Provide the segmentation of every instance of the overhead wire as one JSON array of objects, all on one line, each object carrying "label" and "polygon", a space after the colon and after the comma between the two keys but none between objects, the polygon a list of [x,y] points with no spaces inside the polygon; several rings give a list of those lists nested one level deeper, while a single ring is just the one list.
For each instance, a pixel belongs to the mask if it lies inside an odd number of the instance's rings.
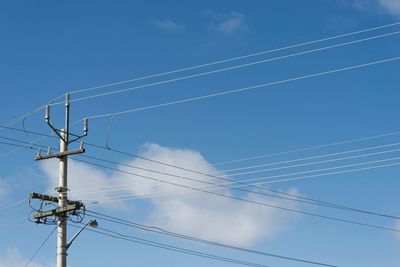
[{"label": "overhead wire", "polygon": [[[313,150],[321,148],[331,147],[340,145],[353,143],[386,137],[400,135],[400,131],[396,131],[387,133],[375,135],[365,137],[349,139],[337,142],[329,143],[320,145],[305,147],[298,149],[294,149],[267,154],[249,157],[226,161],[221,162],[211,163],[211,165],[215,166],[224,165],[230,163],[234,163],[256,159],[276,156],[289,154],[306,151]],[[166,166],[183,170],[193,172],[193,170],[188,169],[181,166],[177,166],[163,162],[144,157],[113,148],[100,145],[94,143],[86,142],[85,144],[92,147],[101,149],[136,158],[159,164]],[[205,174],[201,172],[197,174]],[[224,172],[227,170],[223,170]]]},{"label": "overhead wire", "polygon": [[[238,170],[258,168],[268,166],[282,165],[283,164],[322,158],[353,153],[356,152],[366,151],[381,148],[396,146],[400,145],[400,143],[385,144],[387,145],[376,146],[353,150],[334,153],[325,154],[311,157],[299,158],[285,161],[281,161],[257,165],[240,168],[236,169],[228,170],[224,170],[212,173],[208,173],[190,170],[183,170],[189,172],[198,174],[209,177],[218,179],[222,179],[228,176],[232,177],[245,175],[255,173],[299,167],[339,161],[379,155],[396,152],[400,151],[400,149],[394,149],[362,154],[342,157],[319,161],[315,161],[298,164],[281,166],[279,167],[263,169],[241,172],[234,173],[230,173],[230,172]],[[160,174],[165,174],[167,173],[127,164],[117,163],[118,164],[122,166],[126,165],[126,166],[145,171],[152,172]],[[108,161],[97,157],[85,155],[79,155],[82,157],[98,160],[105,162],[111,163],[115,163],[117,162],[112,161]]]},{"label": "overhead wire", "polygon": [[[126,152],[118,150],[111,149],[111,151],[135,158],[137,158],[159,164],[165,166],[174,168],[179,170],[183,170],[189,172],[223,180],[232,182],[234,180],[222,176],[218,177],[212,174],[210,174],[171,164],[166,164],[166,163],[140,156]],[[362,212],[366,212],[359,209],[350,208],[340,205],[335,204],[324,201],[317,200],[280,191],[264,187],[255,186],[253,185],[249,185],[242,181],[238,181],[239,184],[250,186],[253,188],[280,194],[305,200],[308,202],[313,202],[321,205],[332,206],[338,208],[342,208],[349,209],[355,211]],[[352,152],[366,150],[374,148],[380,148],[397,144],[392,142],[392,144],[380,146],[371,147],[364,149],[353,150]],[[388,217],[397,218],[399,217],[390,215]],[[265,194],[269,196],[278,197],[270,194]],[[121,165],[121,163],[111,162],[112,163]],[[350,153],[350,151],[345,151],[344,153]],[[101,187],[97,189],[102,189]],[[251,192],[256,192],[255,190]],[[366,213],[371,213],[370,211]],[[358,140],[360,139],[355,139]],[[260,193],[262,192],[257,192]],[[388,215],[383,215],[386,216]]]},{"label": "overhead wire", "polygon": [[40,144],[34,143],[36,141],[28,142],[14,138],[2,136],[0,136],[0,139],[2,139],[14,142],[21,143],[28,145],[28,147],[32,147],[36,146],[37,147],[48,148],[48,146]]},{"label": "overhead wire", "polygon": [[264,172],[279,170],[283,170],[284,169],[301,167],[319,164],[328,163],[346,160],[352,159],[356,159],[360,158],[373,156],[396,152],[400,151],[400,149],[390,149],[392,150],[387,150],[370,153],[363,154],[344,157],[325,160],[310,162],[291,165],[278,167],[262,169],[240,172],[229,174],[230,177],[239,176],[257,173]]},{"label": "overhead wire", "polygon": [[[238,181],[236,182],[238,185],[229,186],[230,189],[257,185],[261,185],[297,180],[328,176],[339,174],[348,173],[381,168],[388,167],[396,166],[400,165],[400,161],[399,163],[395,163],[383,164],[372,166],[353,169],[347,170],[330,172],[326,173],[312,175],[308,175],[296,177],[282,179],[253,182],[251,183],[246,183]],[[164,191],[156,193],[143,194],[133,197],[130,195],[126,197],[120,196],[113,198],[93,199],[87,203],[96,204],[110,202],[121,200],[127,200],[142,199],[146,197],[149,197],[153,199],[157,197],[173,196],[180,192],[180,194],[187,193],[191,193],[191,190],[173,190],[169,191]],[[195,188],[185,187],[183,188],[199,191],[198,189],[220,190],[224,187],[228,187],[228,184],[220,184],[217,186],[207,186],[200,188]],[[110,168],[106,166],[91,162],[77,160],[91,165],[100,167],[107,168],[128,174],[130,172],[123,171],[116,169]],[[134,172],[129,175],[138,176]],[[104,199],[107,201],[98,201]],[[159,182],[167,182],[163,180]],[[397,216],[389,216],[395,218]],[[392,158],[387,160],[393,160]]]},{"label": "overhead wire", "polygon": [[[235,259],[228,257],[217,256],[217,255],[206,253],[184,248],[176,246],[169,245],[164,243],[158,242],[153,241],[137,237],[120,233],[116,231],[110,230],[103,227],[99,227],[96,229],[86,229],[88,231],[114,238],[131,242],[144,245],[158,248],[162,249],[181,253],[200,257],[205,258],[242,265],[256,267],[271,267],[269,266]],[[80,228],[72,223],[67,225],[77,228]]]},{"label": "overhead wire", "polygon": [[[293,57],[312,53],[345,46],[363,42],[385,37],[396,35],[400,33],[400,31],[395,31],[397,32],[393,32],[380,35],[357,40],[325,47],[313,49],[295,53],[262,60],[252,62],[223,68],[200,73],[195,74],[157,82],[116,90],[109,92],[101,93],[93,95],[77,98],[70,100],[70,102],[76,102],[116,94],[122,93],[154,86],[166,84],[170,83],[204,76],[208,75],[242,68],[261,64],[289,58]],[[53,104],[62,104],[60,102]]]},{"label": "overhead wire", "polygon": [[396,232],[400,232],[400,229],[396,229],[382,226],[353,221],[352,220],[342,219],[334,217],[322,215],[310,212],[307,212],[275,205],[253,200],[225,194],[206,190],[199,188],[168,181],[163,180],[156,178],[138,174],[110,167],[103,165],[74,158],[73,160],[83,162],[92,165],[122,173],[138,177],[140,177],[157,182],[165,183],[171,185],[195,191],[205,193],[216,196],[221,197],[232,199],[245,202],[250,204],[254,204],[277,209],[290,212],[307,215],[319,218],[347,223],[372,228],[391,231]]},{"label": "overhead wire", "polygon": [[235,250],[250,253],[271,257],[277,258],[304,263],[315,265],[324,266],[328,266],[332,267],[334,265],[327,264],[325,263],[302,259],[287,256],[246,248],[241,247],[208,240],[191,236],[178,233],[166,230],[159,227],[145,225],[112,216],[97,212],[89,210],[87,210],[88,214],[87,215],[94,218],[119,224],[132,227],[138,229],[179,238],[187,240],[201,243]]},{"label": "overhead wire", "polygon": [[[394,219],[400,219],[398,216],[369,211],[336,204],[323,201],[317,200],[275,190],[271,190],[263,187],[264,191],[270,191],[300,199],[294,199],[246,189],[241,187],[248,187],[253,185],[256,183],[248,183],[248,181],[235,181],[228,179],[224,180],[232,182],[228,183],[220,184],[175,175],[171,174],[170,176],[174,176],[179,178],[198,182],[213,186],[196,187],[194,190],[200,189],[215,190],[228,188],[243,191],[249,193],[299,202],[331,208],[339,209],[361,213],[383,217]],[[148,197],[154,198],[158,196],[172,196],[168,193],[174,193],[173,196],[177,193],[188,193],[191,191],[173,190],[164,191],[155,193],[144,194],[140,194],[133,197],[130,194],[127,199],[125,196],[119,196],[114,198],[110,197],[95,199],[91,201],[85,200],[89,203],[103,203],[118,200],[141,199]],[[388,166],[400,165],[400,163],[393,164],[379,165],[370,167],[354,169],[342,171],[337,171],[328,173],[304,176],[287,179],[294,179],[318,177],[343,173],[366,170],[385,167]],[[74,192],[83,193],[91,192],[95,193],[104,192],[108,192],[111,190],[105,190],[93,189],[91,190],[79,190]],[[119,191],[128,189],[133,184],[122,184],[117,186],[108,186],[113,188],[118,187],[119,189],[113,191]],[[265,184],[275,182],[275,181],[269,182],[259,182],[256,184]],[[294,174],[286,174],[284,175],[279,175],[280,178]],[[319,170],[306,172],[306,173],[326,170],[324,168]],[[86,161],[80,161],[92,165],[97,165]],[[134,173],[130,173],[131,175],[136,176],[143,177]],[[170,183],[162,179],[160,182]],[[305,172],[295,173],[296,174],[300,174]],[[338,169],[342,167],[334,167]],[[101,167],[105,165],[98,165]],[[332,169],[331,167],[326,169]]]},{"label": "overhead wire", "polygon": [[[47,241],[50,237],[50,236],[42,243],[42,244],[32,257],[30,260],[30,262],[33,258],[41,248]],[[13,146],[18,146],[17,144],[13,144],[0,142],[0,143],[4,144],[15,145]],[[36,145],[34,146],[39,146],[36,144],[31,144],[31,146]],[[119,114],[113,113],[112,115],[121,115]],[[25,146],[19,146],[22,148],[22,147],[24,148],[28,148]],[[2,128],[6,128],[2,126],[4,126],[5,125],[1,125]],[[262,265],[255,265],[258,266],[264,266]],[[13,121],[10,121],[10,123],[13,123]],[[28,262],[26,266],[28,266],[29,262]],[[393,59],[395,60],[399,59],[398,57],[397,59]],[[50,235],[54,232],[54,229],[53,231]],[[389,35],[391,34],[386,34]],[[189,67],[192,68],[194,67]],[[176,72],[178,71],[173,71]],[[399,33],[398,31],[397,33]],[[394,34],[393,32],[392,34]],[[263,53],[265,53],[264,51]],[[157,75],[159,75],[158,73]],[[43,108],[42,106],[41,108]],[[26,117],[25,115],[24,117]],[[329,266],[328,264],[327,266]]]},{"label": "overhead wire", "polygon": [[[375,148],[385,147],[387,146],[394,145],[397,143],[395,143],[391,144],[382,146],[370,147],[371,148],[361,149],[363,150]],[[296,197],[300,197],[299,196],[295,196],[284,192],[280,192],[275,190],[270,190],[282,194],[284,194]],[[185,170],[190,171],[196,173],[200,173],[189,169],[185,169]],[[16,139],[12,139],[18,142],[25,142]],[[209,174],[201,173],[199,174],[208,175],[210,176]],[[114,162],[112,163],[118,164],[120,164],[116,162]],[[250,186],[252,186],[248,184],[246,184],[244,185]],[[168,173],[164,173],[164,174],[169,175]],[[243,184],[243,182],[239,181],[239,182]],[[175,166],[173,167],[180,168],[176,166]],[[216,177],[219,178],[224,178],[222,177]],[[211,177],[215,177],[213,176],[211,174]],[[310,200],[306,198],[304,198],[307,200]],[[330,205],[331,205],[331,203],[327,204]],[[355,151],[359,151],[361,150],[357,150]],[[267,188],[263,188],[261,189],[265,189]],[[270,195],[268,196],[272,196],[274,195]],[[337,205],[335,204],[335,206],[339,206]],[[354,210],[357,210],[355,209],[351,208]],[[130,155],[133,156],[135,155]],[[228,180],[230,179],[225,179]],[[314,201],[316,200],[311,200]],[[316,201],[319,202],[321,201]],[[24,148],[26,148],[25,146]],[[158,163],[160,163],[159,161]],[[133,167],[132,165],[131,167]],[[250,192],[252,192],[251,190]],[[347,206],[346,208],[348,208]],[[392,215],[391,217],[393,217]]]},{"label": "overhead wire", "polygon": [[21,200],[15,203],[2,207],[0,207],[0,212],[2,212],[4,210],[18,206],[24,203],[26,203],[26,202],[25,198],[24,200]]},{"label": "overhead wire", "polygon": [[[305,147],[298,149],[294,149],[280,152],[249,157],[221,162],[211,163],[214,166],[222,165],[230,163],[245,161],[261,158],[281,155],[294,153],[299,152],[312,150],[346,144],[375,139],[391,136],[400,135],[400,131],[395,131],[382,134],[368,136],[364,137],[349,139],[342,141],[336,142],[313,146]],[[92,147],[101,149],[106,150],[120,154],[129,156],[170,167],[205,175],[211,175],[200,172],[198,172],[180,166],[176,166],[162,162],[137,155],[120,150],[93,143],[85,142],[85,145]],[[44,137],[53,138],[59,138],[55,136],[39,132],[26,130],[27,133]],[[17,128],[4,126],[0,125],[0,128],[4,128],[10,130],[24,132],[24,130]],[[346,151],[342,153],[349,153],[352,151]],[[371,149],[379,147],[377,146],[375,147],[371,147]],[[223,170],[224,172],[231,170]],[[389,147],[393,144],[388,144]],[[354,153],[358,150],[353,150]],[[301,158],[304,159],[311,159],[309,158]],[[39,141],[38,139],[33,142]],[[393,143],[394,146],[397,143]],[[330,154],[332,155],[336,153]],[[381,146],[384,147],[385,145]]]},{"label": "overhead wire", "polygon": [[31,257],[27,262],[25,265],[25,267],[29,266],[29,265],[42,248],[47,242],[53,234],[57,228],[59,226],[54,227],[53,229],[46,238],[36,250]]},{"label": "overhead wire", "polygon": [[[307,214],[312,216],[345,222],[355,224],[376,228],[394,231],[400,231],[400,230],[396,229],[379,226],[362,223],[326,216],[307,212],[304,212],[292,209],[282,207],[268,204],[261,202],[244,199],[233,196],[218,193],[209,191],[180,184],[169,182],[163,180],[157,179],[150,177],[129,172],[109,167],[95,163],[74,159],[75,160],[87,163],[88,164],[110,169],[116,171],[122,172],[123,173],[141,177],[159,182],[165,182],[171,185],[174,185],[185,188],[202,192],[204,192],[218,196],[221,196],[239,200],[255,204],[264,205],[262,206],[272,207],[285,210],[287,211],[298,212],[303,214]],[[365,163],[361,163],[359,164],[352,164],[346,166],[352,166],[356,165],[367,164]],[[388,161],[386,160],[381,160],[379,161],[373,161],[375,162]],[[217,186],[221,186],[220,184],[216,184]],[[331,169],[338,167],[328,168]],[[346,171],[352,171],[351,169]],[[388,160],[393,160],[392,158]],[[368,164],[372,162],[367,162]],[[300,172],[303,173],[305,172]]]},{"label": "overhead wire", "polygon": [[211,174],[216,175],[220,173],[228,173],[243,170],[253,169],[268,166],[280,165],[283,164],[296,162],[301,161],[305,161],[335,156],[354,153],[357,152],[372,150],[383,148],[396,146],[400,145],[399,141],[394,143],[391,143],[382,145],[363,148],[344,151],[325,154],[314,156],[299,158],[288,160],[269,163],[267,163],[252,165],[238,168],[228,169],[223,169],[220,171]]},{"label": "overhead wire", "polygon": [[[274,195],[262,192],[249,190],[235,185],[238,184],[244,187],[248,187],[252,186],[252,183],[247,183],[248,180],[244,181],[235,181],[228,178],[222,179],[230,182],[228,183],[219,184],[207,181],[191,178],[186,177],[181,175],[172,174],[163,172],[156,172],[156,173],[170,176],[190,181],[198,182],[204,184],[211,185],[213,186],[198,187],[198,189],[206,189],[210,190],[221,189],[229,188],[249,193],[261,195],[276,198],[299,202],[314,205],[350,211],[372,215],[394,219],[400,219],[398,216],[363,210],[350,207],[313,199],[309,198],[301,197],[297,195],[282,192],[275,190],[271,190],[268,188],[262,187],[263,191],[268,191],[277,193],[293,197],[296,199],[284,197],[278,195]],[[123,184],[116,186],[112,186],[97,188],[92,188],[89,190],[83,190],[73,191],[76,193],[85,193],[90,195],[90,192],[94,193],[105,192],[110,192],[110,190],[104,190],[104,188],[119,188],[111,191],[125,191],[128,187],[133,185],[137,186],[137,183],[134,184]],[[99,160],[118,165],[128,167],[135,167],[135,166],[101,159],[97,158]],[[136,197],[140,197],[147,196],[154,197],[154,194],[146,194],[144,195],[139,195]],[[307,173],[312,172],[319,172],[326,169],[321,169],[319,170],[306,172]],[[277,176],[282,177],[289,176],[294,174],[286,174],[283,176]],[[168,191],[176,193],[178,190]],[[301,174],[305,172],[295,173],[296,175]],[[318,174],[315,176],[323,176]],[[339,169],[340,167],[334,167]],[[337,175],[337,172],[333,173]],[[164,193],[163,191],[158,193]]]},{"label": "overhead wire", "polygon": [[[400,60],[400,57],[393,57],[384,59],[356,65],[316,73],[300,76],[277,81],[260,84],[246,87],[242,87],[237,89],[232,89],[204,95],[173,101],[163,103],[159,104],[151,105],[126,110],[122,111],[114,112],[103,114],[87,116],[84,118],[90,119],[94,119],[99,118],[108,117],[112,115],[117,116],[135,112],[153,109],[174,105],[216,97],[231,94],[238,93],[255,89],[268,87],[281,84],[317,77],[330,74],[337,73],[360,68],[364,68],[366,67]],[[74,123],[77,123],[84,120],[82,118]]]},{"label": "overhead wire", "polygon": [[[171,190],[169,191],[164,191],[155,193],[141,194],[137,194],[132,197],[132,194],[126,195],[120,195],[117,197],[107,197],[91,199],[84,200],[85,203],[90,204],[99,204],[120,201],[136,200],[136,199],[140,200],[148,198],[153,199],[161,197],[174,197],[178,194],[187,194],[193,192],[189,190]],[[391,164],[385,164],[376,166],[360,168],[352,170],[343,171],[339,171],[321,174],[304,176],[300,177],[284,179],[275,181],[264,182],[252,183],[248,185],[263,184],[270,184],[276,182],[280,182],[290,180],[302,179],[307,178],[320,177],[353,172],[380,168],[392,166],[396,166],[400,165],[400,163],[395,163]],[[389,215],[383,215],[386,217],[397,219],[399,216]],[[210,190],[218,190],[218,188],[213,187],[209,187]],[[234,187],[239,187],[238,185]]]},{"label": "overhead wire", "polygon": [[50,138],[59,138],[57,137],[52,135],[39,132],[35,131],[26,130],[13,127],[8,126],[0,125],[0,128],[3,128],[9,130],[25,133],[25,132],[30,134],[37,135]]},{"label": "overhead wire", "polygon": [[234,61],[253,57],[281,51],[304,46],[318,43],[336,39],[350,36],[372,31],[378,30],[395,26],[400,25],[400,22],[397,22],[388,24],[375,27],[367,28],[365,29],[337,35],[309,41],[286,46],[268,50],[258,52],[236,57],[226,59],[203,64],[193,66],[189,67],[186,67],[164,72],[140,77],[121,81],[114,82],[96,86],[80,89],[75,90],[70,92],[70,94],[74,94],[86,92],[122,84],[163,76],[177,73],[211,66]]},{"label": "overhead wire", "polygon": [[17,212],[22,209],[28,207],[28,204],[27,204],[25,199],[23,203],[19,202],[21,201],[18,202],[5,207],[0,211],[0,216],[4,216],[4,215]]},{"label": "overhead wire", "polygon": [[26,221],[19,224],[15,224],[11,225],[7,228],[1,230],[1,232],[4,232],[2,233],[13,231],[19,228],[28,224],[30,222],[26,220]]},{"label": "overhead wire", "polygon": [[[88,146],[101,149],[108,151],[135,158],[169,167],[197,174],[202,175],[208,176],[214,178],[219,178],[216,174],[208,173],[183,167],[153,159],[124,151],[92,143],[84,143]],[[393,132],[384,134],[360,138],[350,139],[344,141],[322,145],[307,147],[301,149],[284,151],[272,154],[268,154],[268,156],[286,154],[292,153],[305,150],[311,150],[323,147],[333,146],[346,143],[351,143],[378,138],[395,135],[399,135],[400,132]],[[270,163],[274,165],[312,159],[325,157],[330,156],[350,153],[363,151],[373,149],[382,148],[390,146],[394,146],[399,143],[392,143],[379,146],[375,146],[364,148],[334,153],[325,154],[313,157],[308,157],[298,158],[293,160],[287,161],[281,161]],[[247,160],[248,158],[236,160],[235,161],[243,160]],[[221,172],[228,172],[231,170],[224,170]],[[215,166],[219,164],[211,164]]]},{"label": "overhead wire", "polygon": [[[306,198],[307,201],[300,200],[296,200],[279,196],[272,195],[259,192],[255,192],[250,190],[242,189],[242,190],[253,193],[265,195],[272,197],[276,197],[285,199],[290,200],[302,202],[310,204],[319,205],[336,208],[351,210],[366,213],[378,215],[378,213],[374,213],[369,211],[361,211],[361,210],[325,202],[325,203],[319,201],[311,200],[314,202],[311,202]],[[186,178],[187,180],[196,181],[195,179],[175,175],[163,172],[158,172],[149,169],[139,168],[143,170],[176,177],[181,178]],[[130,167],[137,168],[136,166],[129,165],[102,159],[89,156],[85,156],[88,158],[105,161],[109,163],[118,164],[124,166]],[[230,185],[235,183],[239,183],[246,186],[251,186],[251,184],[247,184],[246,181],[237,181],[233,182],[233,180],[229,179],[224,179],[231,182]],[[281,194],[285,194],[296,197],[300,197],[275,190],[271,190],[266,188],[261,188],[265,190],[277,192]],[[391,217],[392,218],[399,218],[395,216],[379,214],[379,216]],[[225,186],[230,184],[218,184],[218,186]],[[315,170],[317,171],[326,170],[332,168],[324,168],[326,169]],[[25,142],[17,139],[13,139],[14,141]],[[300,174],[305,172],[295,173],[296,176],[298,174]],[[285,174],[285,176],[290,175],[295,175],[294,174]],[[272,177],[282,177],[282,175]],[[225,178],[221,176],[215,178]],[[258,181],[261,178],[257,178]],[[1,211],[6,208],[2,208]],[[337,166],[333,168],[338,168]],[[307,171],[308,174],[310,171]],[[371,162],[367,162],[368,164]],[[201,182],[205,182],[198,180]],[[316,171],[311,171],[312,172]],[[319,176],[321,175],[316,175]],[[216,176],[211,176],[214,177]],[[19,202],[20,203],[23,201]]]},{"label": "overhead wire", "polygon": [[50,105],[55,103],[58,99],[62,98],[65,95],[61,95],[57,97],[50,101],[45,104],[41,105],[40,106],[13,119],[1,124],[0,127],[5,128],[2,126],[9,126],[14,124],[17,122],[27,118],[38,112],[46,107],[46,105]]}]

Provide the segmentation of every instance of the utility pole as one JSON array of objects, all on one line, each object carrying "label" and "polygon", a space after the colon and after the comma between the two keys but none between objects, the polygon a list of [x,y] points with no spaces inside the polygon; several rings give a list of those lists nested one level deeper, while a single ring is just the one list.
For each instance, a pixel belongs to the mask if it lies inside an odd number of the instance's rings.
[{"label": "utility pole", "polygon": [[[30,194],[31,199],[39,199],[43,202],[44,201],[54,202],[58,203],[58,208],[46,211],[39,210],[34,216],[34,218],[36,223],[46,223],[49,217],[55,216],[58,230],[57,241],[57,267],[67,267],[67,223],[69,213],[77,214],[84,206],[80,201],[68,201],[68,155],[85,153],[82,142],[79,149],[72,150],[68,150],[68,145],[88,135],[88,123],[87,119],[84,119],[84,124],[83,135],[77,135],[70,133],[70,105],[69,94],[66,94],[65,99],[65,126],[61,129],[57,129],[50,123],[50,105],[46,106],[45,120],[48,125],[60,139],[60,148],[59,153],[52,154],[50,147],[47,154],[45,155],[38,154],[35,158],[37,160],[43,160],[53,158],[59,158],[59,182],[56,190],[58,193],[58,197],[51,196],[35,193]],[[70,135],[73,137],[71,141]]]}]

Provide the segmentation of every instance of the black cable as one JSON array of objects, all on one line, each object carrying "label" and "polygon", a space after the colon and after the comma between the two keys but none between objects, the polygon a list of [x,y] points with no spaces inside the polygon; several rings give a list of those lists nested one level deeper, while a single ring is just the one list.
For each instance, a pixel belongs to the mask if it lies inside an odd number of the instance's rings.
[{"label": "black cable", "polygon": [[43,145],[31,142],[27,142],[22,140],[8,137],[0,136],[1,139],[3,139],[15,142],[26,144],[28,146],[24,146],[29,148],[35,146],[44,148],[48,148],[48,146]]},{"label": "black cable", "polygon": [[124,225],[129,226],[143,230],[157,233],[175,237],[188,240],[206,244],[213,245],[221,247],[256,254],[288,260],[311,264],[316,265],[324,266],[335,267],[335,265],[317,262],[286,256],[259,251],[221,243],[217,242],[186,235],[173,232],[157,227],[145,225],[122,219],[112,216],[88,210],[86,212],[92,213],[96,215],[92,215],[88,214],[87,215],[95,218],[104,220]]},{"label": "black cable", "polygon": [[17,128],[1,125],[0,124],[0,128],[2,128],[15,131],[26,133],[30,133],[30,134],[42,136],[52,138],[58,138],[58,137],[43,133],[32,131],[25,130]]},{"label": "black cable", "polygon": [[[273,195],[268,194],[264,194],[260,192],[244,189],[238,189],[238,190],[255,193],[261,194],[272,197],[276,197],[284,199],[322,206],[327,207],[340,209],[362,213],[367,214],[394,219],[400,219],[400,217],[392,215],[380,213],[348,207],[341,205],[324,201],[314,199],[296,195],[276,190],[271,189],[261,186],[252,185],[248,185],[244,182],[236,181],[237,183],[248,186],[265,191],[268,191],[289,196],[306,200],[307,201],[294,200],[290,198],[285,198]],[[133,154],[119,150],[114,149],[110,147],[106,147],[99,145],[91,143],[86,143],[86,145],[103,149],[115,152],[121,154],[155,163],[174,168],[198,174],[210,177],[228,181],[232,181],[234,180],[206,173],[201,172],[178,166],[155,160]],[[58,138],[54,136],[42,133],[24,130],[16,128],[5,126],[0,125],[1,129],[2,128],[13,130],[53,138]],[[25,146],[3,142],[0,142],[0,144],[10,145],[30,149],[30,148]],[[36,145],[44,147],[46,147],[42,145]],[[145,170],[150,171],[152,170],[142,169]],[[169,174],[163,173],[169,175]]]},{"label": "black cable", "polygon": [[[118,232],[103,228],[98,227],[99,230],[90,229],[86,229],[89,231],[104,235],[110,237],[127,241],[145,245],[158,248],[177,252],[185,254],[192,255],[204,258],[214,259],[215,260],[233,263],[240,265],[243,265],[255,267],[269,267],[271,266],[244,261],[239,260],[227,257],[224,257],[206,253],[184,248],[170,245],[140,238],[129,235],[123,234]],[[69,225],[73,227],[78,228],[80,227],[70,224]]]},{"label": "black cable", "polygon": [[39,150],[29,146],[31,145],[27,143],[28,144],[24,146],[24,145],[17,144],[6,142],[4,142],[0,141],[0,144],[12,146],[16,147],[23,148],[31,150]]},{"label": "black cable", "polygon": [[156,181],[188,189],[213,195],[232,199],[249,203],[268,207],[305,215],[321,218],[329,220],[352,224],[366,227],[373,228],[395,232],[400,232],[400,229],[396,229],[387,227],[370,224],[355,221],[328,216],[293,209],[270,204],[253,200],[246,199],[238,197],[227,195],[220,193],[209,191],[197,188],[175,183],[162,180],[155,178],[142,175],[122,170],[95,163],[77,159],[74,158],[73,160],[85,163],[107,169],[130,175],[144,178],[150,180]]},{"label": "black cable", "polygon": [[[223,180],[229,181],[263,190],[298,198],[296,199],[275,195],[270,194],[262,192],[250,190],[242,188],[231,187],[235,190],[244,192],[257,194],[265,196],[277,198],[314,205],[337,209],[345,210],[355,212],[378,216],[383,217],[394,219],[400,219],[399,216],[392,215],[379,213],[371,211],[363,210],[331,203],[313,199],[300,196],[275,190],[257,186],[245,183],[246,182],[235,181],[231,179],[218,176],[210,175],[206,175]],[[149,169],[131,165],[117,162],[96,157],[85,155],[79,155],[83,157],[96,160],[104,162],[141,170],[183,179],[211,185],[216,185],[215,183],[204,181],[183,176]],[[229,188],[229,186],[225,185],[219,184],[220,187]]]},{"label": "black cable", "polygon": [[56,226],[50,233],[47,237],[42,243],[39,247],[34,253],[25,265],[25,267],[26,267],[31,263],[34,258],[38,253],[41,249],[46,243],[50,238],[57,228],[59,226]]},{"label": "black cable", "polygon": [[[300,199],[296,199],[279,196],[251,190],[240,188],[232,188],[239,191],[253,193],[271,197],[277,198],[309,204],[321,206],[331,208],[339,209],[361,213],[383,217],[394,219],[400,219],[399,216],[392,215],[363,210],[323,201],[296,195],[280,191],[258,186],[248,184],[244,182],[236,181],[235,182],[255,188],[280,194],[283,194]],[[88,145],[97,147],[102,148],[134,157],[147,160],[179,169],[202,175],[232,182],[234,180],[226,178],[196,171],[189,169],[149,159],[125,152],[112,149],[113,148],[107,148],[92,144],[86,144]],[[126,164],[119,163],[114,161],[107,160],[96,157],[84,155],[80,155],[83,157],[89,158],[101,161],[146,171],[170,176],[189,180],[213,185],[217,185],[214,183],[212,183],[172,174],[148,169]],[[32,145],[43,148],[47,148],[49,147],[44,145],[33,143],[28,143],[24,141],[18,139],[0,136],[0,138],[13,141],[22,143],[27,144],[26,146],[10,143],[0,141],[0,144],[10,145],[28,149],[32,149],[37,150],[37,149],[27,146]],[[222,187],[228,187],[223,185],[218,185]]]}]

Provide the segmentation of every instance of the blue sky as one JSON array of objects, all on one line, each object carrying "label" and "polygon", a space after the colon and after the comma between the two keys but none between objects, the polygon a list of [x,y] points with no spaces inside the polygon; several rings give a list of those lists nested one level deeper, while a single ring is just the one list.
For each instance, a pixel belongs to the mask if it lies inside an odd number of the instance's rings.
[{"label": "blue sky", "polygon": [[[90,118],[90,132],[85,141],[111,147],[148,158],[206,173],[216,173],[237,181],[315,171],[319,174],[335,171],[337,167],[348,165],[347,172],[267,184],[270,189],[365,210],[399,216],[398,175],[400,167],[396,165],[358,171],[354,169],[400,162],[396,145],[400,134],[237,162],[218,164],[227,161],[397,132],[399,108],[399,61],[390,62],[206,99],[115,116],[108,136],[110,117]],[[0,6],[0,54],[1,122],[5,123],[67,92],[236,57],[398,22],[400,18],[400,0],[308,1],[119,1],[71,1],[64,3],[49,1],[1,1]],[[86,205],[90,210],[204,239],[287,256],[343,266],[399,266],[400,232],[376,229],[294,213],[188,190],[163,183],[151,181],[71,160],[69,168],[70,197],[74,199],[103,202]],[[398,57],[400,25],[386,28],[244,59],[70,95],[72,100],[84,97],[196,74],[386,34],[392,35],[358,43],[203,76],[85,100],[72,102],[72,123],[91,116],[106,114],[282,80]],[[35,151],[23,149],[6,154],[15,147],[0,144],[0,266],[23,266],[54,227],[37,225],[26,220],[32,209],[24,202],[12,209],[6,207],[27,199],[30,192],[52,191],[57,181],[58,169],[56,160],[34,162]],[[68,266],[188,266],[229,266],[233,264],[176,253],[114,239],[85,231],[69,249]],[[100,226],[118,232],[212,254],[273,266],[313,266],[270,257],[244,253],[148,233],[136,229],[99,220]],[[301,211],[400,230],[400,221],[225,189],[221,193]],[[86,155],[214,183],[214,179],[87,146]],[[41,267],[55,265],[56,239],[54,234],[36,256],[30,266]],[[11,126],[49,134],[41,110]],[[297,163],[276,164],[278,169],[235,175],[227,170],[293,160]],[[198,182],[134,171],[140,174],[192,187],[203,187]],[[0,136],[28,141],[39,137],[0,128]],[[61,128],[63,121],[62,104],[52,107],[53,123]],[[300,161],[300,159],[354,150],[360,152]],[[47,138],[36,143],[57,147],[57,141]],[[76,134],[82,131],[80,122],[74,124],[72,129]],[[271,169],[276,165],[248,170]],[[68,235],[72,236],[76,229],[70,227]],[[112,166],[126,171],[122,166]]]}]

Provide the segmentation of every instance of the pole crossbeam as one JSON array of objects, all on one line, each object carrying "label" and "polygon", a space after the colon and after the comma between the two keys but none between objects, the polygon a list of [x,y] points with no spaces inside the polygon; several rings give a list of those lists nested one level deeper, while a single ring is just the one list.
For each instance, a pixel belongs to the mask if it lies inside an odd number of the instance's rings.
[{"label": "pole crossbeam", "polygon": [[85,152],[85,150],[84,148],[80,148],[78,149],[67,151],[51,154],[44,155],[40,155],[40,154],[35,157],[35,160],[39,160],[55,158],[59,158],[65,157],[71,155],[77,154],[81,154]]},{"label": "pole crossbeam", "polygon": [[74,212],[72,211],[80,210],[83,206],[83,204],[81,203],[76,203],[72,204],[68,204],[67,206],[61,207],[47,211],[41,212],[40,211],[38,212],[34,215],[34,219],[38,220],[44,218],[52,216],[59,216],[64,215],[69,212]]}]

